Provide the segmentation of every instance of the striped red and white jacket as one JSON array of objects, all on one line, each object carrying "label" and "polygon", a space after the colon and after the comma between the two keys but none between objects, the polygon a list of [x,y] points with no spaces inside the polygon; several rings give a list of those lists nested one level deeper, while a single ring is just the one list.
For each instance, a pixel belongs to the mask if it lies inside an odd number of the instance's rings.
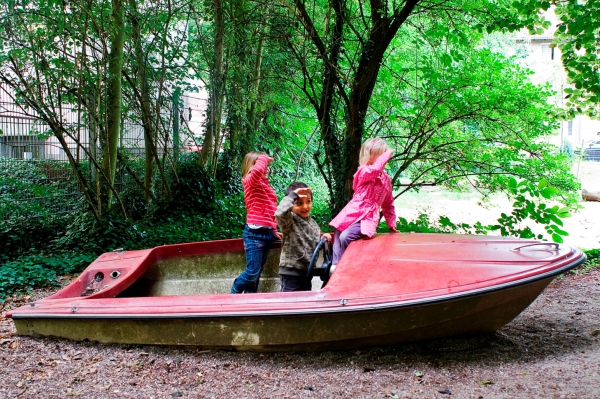
[{"label": "striped red and white jacket", "polygon": [[242,180],[244,191],[244,198],[247,212],[246,223],[250,225],[258,225],[277,229],[277,225],[274,214],[277,208],[277,197],[275,192],[269,183],[269,180],[264,175],[268,165],[268,157],[262,154],[256,161],[249,173]]}]

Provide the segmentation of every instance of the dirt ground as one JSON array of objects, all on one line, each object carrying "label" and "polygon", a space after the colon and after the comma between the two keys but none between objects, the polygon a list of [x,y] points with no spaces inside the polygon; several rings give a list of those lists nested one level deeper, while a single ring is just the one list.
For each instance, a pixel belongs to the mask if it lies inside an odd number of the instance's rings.
[{"label": "dirt ground", "polygon": [[33,295],[5,305],[0,321],[0,398],[63,398],[72,396],[86,398],[163,398],[178,397],[203,398],[466,398],[600,398],[600,269],[584,274],[569,274],[555,280],[534,303],[513,321],[494,334],[444,339],[415,344],[315,353],[245,353],[145,346],[106,345],[46,338],[17,337],[12,321],[5,318],[5,311],[15,306],[46,296],[50,292],[39,290]]}]

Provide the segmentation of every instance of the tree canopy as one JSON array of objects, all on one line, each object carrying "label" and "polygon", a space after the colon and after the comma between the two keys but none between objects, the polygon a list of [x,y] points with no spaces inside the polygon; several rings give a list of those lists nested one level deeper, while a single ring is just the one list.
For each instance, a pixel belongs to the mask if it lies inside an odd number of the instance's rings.
[{"label": "tree canopy", "polygon": [[562,53],[562,62],[567,73],[568,79],[572,86],[565,90],[567,101],[566,105],[570,111],[570,116],[584,112],[590,116],[597,118],[600,114],[600,17],[600,1],[596,0],[579,1],[573,0],[556,2],[556,13],[560,19],[555,36],[555,43]]},{"label": "tree canopy", "polygon": [[[90,208],[98,218],[115,203],[125,216],[130,215],[115,184],[115,172],[125,169],[138,184],[147,205],[158,199],[173,201],[173,184],[177,184],[177,135],[173,136],[173,125],[184,122],[178,92],[199,89],[190,82],[197,80],[210,97],[202,136],[194,137],[203,148],[198,160],[206,174],[227,182],[247,151],[262,150],[278,156],[290,179],[298,168],[304,173],[320,173],[328,188],[333,212],[341,208],[351,195],[352,177],[358,165],[358,150],[363,140],[374,135],[388,140],[395,151],[391,167],[398,195],[424,185],[443,185],[457,189],[473,187],[485,194],[506,189],[509,179],[546,180],[568,196],[578,185],[569,171],[569,160],[543,139],[554,132],[560,111],[548,103],[550,88],[535,86],[517,62],[485,46],[486,34],[527,28],[533,31],[545,26],[539,10],[549,9],[549,1],[499,1],[409,0],[354,2],[344,0],[277,2],[242,0],[187,1],[176,5],[167,1],[115,1],[25,0],[4,2],[1,11],[4,27],[0,33],[0,81],[11,90],[15,102],[48,124],[68,156]],[[598,25],[587,26],[579,1],[565,1],[557,7],[563,19],[556,36],[574,87],[569,93],[576,112],[592,111],[597,101],[597,51],[592,48]],[[125,152],[119,144],[123,134],[123,118],[134,122],[142,128],[145,145],[143,169],[136,169],[130,161],[138,155]],[[80,110],[90,144],[81,141],[81,127],[66,123],[60,107],[68,104]],[[83,159],[69,145],[67,138],[80,144]]]}]

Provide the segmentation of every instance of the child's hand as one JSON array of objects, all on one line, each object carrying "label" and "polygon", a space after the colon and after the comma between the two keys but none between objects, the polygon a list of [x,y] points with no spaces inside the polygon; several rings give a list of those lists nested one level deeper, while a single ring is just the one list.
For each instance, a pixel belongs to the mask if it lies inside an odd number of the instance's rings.
[{"label": "child's hand", "polygon": [[390,233],[398,233],[398,231],[396,227],[395,226],[393,227],[389,227]]},{"label": "child's hand", "polygon": [[267,162],[268,164],[274,161],[274,158],[267,156]]},{"label": "child's hand", "polygon": [[310,188],[299,188],[293,191],[297,194],[299,198],[303,198],[308,197],[311,195],[311,191]]},{"label": "child's hand", "polygon": [[333,238],[331,234],[329,233],[323,233],[321,237],[323,238],[323,237],[327,239],[328,242],[331,243]]},{"label": "child's hand", "polygon": [[279,232],[275,230],[274,233],[275,237],[280,240],[284,237],[283,236],[282,233]]}]

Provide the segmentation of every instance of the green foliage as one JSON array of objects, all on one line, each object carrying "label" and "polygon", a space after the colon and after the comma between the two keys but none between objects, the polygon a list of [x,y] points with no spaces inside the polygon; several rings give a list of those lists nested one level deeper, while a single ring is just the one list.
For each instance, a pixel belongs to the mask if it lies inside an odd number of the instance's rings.
[{"label": "green foliage", "polygon": [[596,248],[598,249],[583,250],[587,258],[586,262],[582,265],[576,269],[572,270],[572,273],[577,274],[585,274],[595,269],[600,269],[600,248]]},{"label": "green foliage", "polygon": [[170,211],[177,213],[183,212],[190,213],[206,212],[214,207],[215,197],[218,183],[203,166],[197,164],[197,152],[194,156],[183,158],[178,164],[177,173],[177,177],[171,175],[172,199],[168,204],[162,205]]},{"label": "green foliage", "polygon": [[[466,223],[455,224],[447,216],[442,216],[436,221],[431,221],[429,215],[424,213],[420,213],[415,220],[409,221],[404,218],[399,218],[396,226],[399,232],[435,233],[456,234],[486,234],[491,230],[491,226],[485,226],[478,222],[473,225],[472,226]],[[390,232],[386,224],[380,222],[377,232]]]},{"label": "green foliage", "polygon": [[[397,222],[397,226],[398,231],[403,232],[433,233],[439,233],[443,232],[443,228],[430,222],[428,215],[421,213],[415,220],[409,221],[404,218],[399,218]],[[388,232],[387,224],[380,223],[378,227],[378,232]]]},{"label": "green foliage", "polygon": [[64,163],[52,161],[26,161],[1,158],[0,162],[2,166],[2,172],[0,176],[0,244],[0,261],[21,252],[35,249],[40,250],[44,248],[49,240],[59,236],[63,230],[63,226],[71,222],[77,210],[81,209],[80,196],[72,191],[74,184],[71,180],[70,172]]},{"label": "green foliage", "polygon": [[[558,205],[550,206],[541,201],[553,199],[559,191],[554,187],[548,186],[545,180],[540,181],[537,185],[524,181],[518,182],[513,178],[508,181],[507,194],[514,199],[512,212],[508,214],[502,213],[495,225],[484,225],[478,222],[473,225],[465,223],[455,224],[447,217],[442,215],[437,222],[430,222],[428,214],[420,214],[415,221],[408,221],[404,218],[398,218],[397,229],[402,232],[407,232],[469,234],[487,234],[492,231],[498,231],[503,236],[508,236],[534,239],[546,239],[544,234],[535,234],[529,226],[523,227],[523,222],[529,220],[543,227],[553,242],[563,243],[563,236],[568,236],[568,232],[562,229],[563,223],[561,219],[571,216],[568,207],[562,207]],[[378,231],[386,233],[387,229],[381,222]]]},{"label": "green foliage", "polygon": [[567,74],[567,80],[572,86],[564,90],[567,101],[565,105],[569,110],[569,116],[573,117],[576,113],[586,113],[591,117],[598,117],[600,113],[600,65],[598,33],[600,25],[600,0],[565,0],[557,3],[555,12],[560,21],[555,32],[554,42],[561,52],[563,66]]},{"label": "green foliage", "polygon": [[546,180],[540,181],[537,185],[524,181],[518,182],[512,177],[508,182],[507,190],[509,194],[515,201],[513,204],[513,212],[509,215],[503,213],[498,220],[498,224],[493,226],[493,230],[499,230],[503,236],[514,236],[524,238],[534,238],[543,239],[545,235],[541,234],[535,235],[530,227],[519,227],[524,220],[529,219],[543,226],[547,233],[554,242],[561,243],[563,242],[562,236],[568,236],[568,233],[562,229],[563,223],[562,218],[570,217],[570,213],[568,208],[557,205],[550,207],[544,203],[540,203],[538,199],[550,199],[560,192],[554,187],[548,186]]},{"label": "green foliage", "polygon": [[587,261],[589,262],[593,262],[598,265],[600,266],[600,247],[596,249],[584,250],[585,255],[586,253]]},{"label": "green foliage", "polygon": [[6,297],[16,292],[25,292],[37,287],[41,287],[49,285],[59,285],[56,279],[61,276],[77,272],[81,272],[86,267],[96,258],[95,254],[65,252],[52,255],[32,255],[20,257],[11,261],[0,262],[0,302],[4,302]]}]

